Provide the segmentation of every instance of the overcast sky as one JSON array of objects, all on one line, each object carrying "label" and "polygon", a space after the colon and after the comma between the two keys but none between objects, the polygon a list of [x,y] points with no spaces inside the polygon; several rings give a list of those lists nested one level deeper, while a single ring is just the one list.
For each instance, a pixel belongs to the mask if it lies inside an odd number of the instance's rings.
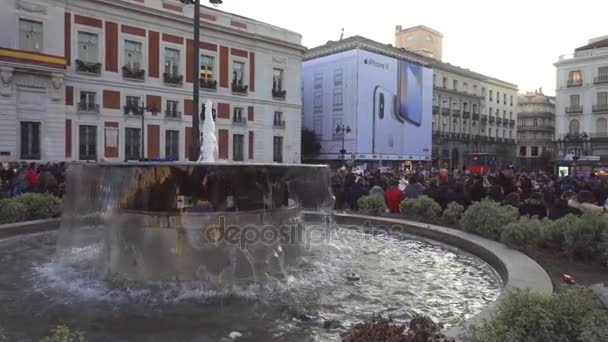
[{"label": "overcast sky", "polygon": [[385,43],[394,44],[394,30],[396,25],[408,27],[422,24],[442,32],[444,36],[443,61],[517,84],[521,92],[542,87],[546,94],[555,94],[555,69],[553,65],[560,55],[571,53],[575,48],[586,44],[589,38],[608,35],[608,0],[514,0],[498,1],[476,0],[319,0],[225,0],[219,9],[256,19],[295,31],[303,35],[303,44],[309,48],[324,44],[329,40],[339,40],[341,28],[345,28],[345,36],[359,35]]}]

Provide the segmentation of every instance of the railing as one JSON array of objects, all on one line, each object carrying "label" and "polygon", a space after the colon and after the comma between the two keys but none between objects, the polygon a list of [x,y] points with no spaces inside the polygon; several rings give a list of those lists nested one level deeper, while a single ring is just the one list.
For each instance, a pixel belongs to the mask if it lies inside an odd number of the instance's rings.
[{"label": "railing", "polygon": [[216,90],[217,88],[217,80],[210,79],[206,78],[200,78],[199,80],[199,84],[202,89],[212,90]]},{"label": "railing", "polygon": [[102,64],[101,63],[89,62],[79,60],[75,60],[76,64],[76,71],[79,73],[91,74],[96,75],[100,75],[101,73],[101,68]]},{"label": "railing", "polygon": [[272,91],[272,97],[274,98],[281,99],[285,99],[286,97],[286,90],[277,89],[273,88]]},{"label": "railing", "polygon": [[137,105],[132,104],[128,104],[123,107],[124,113],[126,115],[132,114],[133,115],[143,115],[144,111],[144,108]]},{"label": "railing", "polygon": [[472,119],[475,120],[479,120],[480,118],[480,114],[478,113],[473,113],[472,115]]},{"label": "railing", "polygon": [[496,124],[498,125],[502,124],[502,118],[496,118]]},{"label": "railing", "polygon": [[577,58],[593,57],[600,56],[604,56],[608,55],[608,48],[599,48],[597,49],[586,50],[570,54],[568,54],[560,56],[559,59],[560,62]]},{"label": "railing", "polygon": [[460,117],[461,112],[460,111],[459,109],[453,109],[452,112],[452,116],[455,117]]},{"label": "railing", "polygon": [[80,112],[93,113],[99,113],[100,111],[100,109],[99,104],[92,103],[86,102],[81,102],[79,103],[78,104],[78,111]]},{"label": "railing", "polygon": [[470,112],[468,111],[463,111],[463,116],[461,116],[465,119],[468,119],[470,116]]},{"label": "railing", "polygon": [[514,127],[516,122],[515,120],[510,120],[509,125],[510,123],[510,127]]},{"label": "railing", "polygon": [[170,73],[163,73],[163,80],[165,84],[178,85],[182,85],[183,83],[183,75],[179,75]]},{"label": "railing", "polygon": [[582,86],[582,80],[568,80],[567,83],[567,87],[578,87]]},{"label": "railing", "polygon": [[481,121],[482,123],[487,122],[488,118],[488,116],[486,115],[481,115]]},{"label": "railing", "polygon": [[447,116],[450,114],[450,109],[448,108],[442,108],[442,115]]},{"label": "railing", "polygon": [[439,112],[439,106],[433,105],[433,114],[438,114]]},{"label": "railing", "polygon": [[181,118],[182,113],[174,110],[165,110],[165,117],[168,118],[178,119]]},{"label": "railing", "polygon": [[137,69],[127,66],[123,66],[122,69],[123,78],[131,79],[136,80],[144,80],[145,78],[145,70],[143,69]]},{"label": "railing", "polygon": [[599,84],[608,83],[608,75],[603,75],[594,78],[594,82],[595,84]]},{"label": "railing", "polygon": [[496,119],[494,116],[490,116],[489,118],[489,122],[492,123],[494,123]]},{"label": "railing", "polygon": [[608,104],[600,104],[596,105],[593,105],[593,113],[601,113],[608,112]]},{"label": "railing", "polygon": [[276,128],[285,128],[286,124],[284,120],[274,120],[273,125]]},{"label": "railing", "polygon": [[566,107],[566,113],[569,114],[578,114],[583,113],[583,107],[579,105],[580,106],[570,106]]},{"label": "railing", "polygon": [[234,117],[233,119],[233,123],[239,125],[245,125],[247,122],[246,118],[242,117]]},{"label": "railing", "polygon": [[232,92],[242,94],[247,94],[248,92],[248,86],[243,84],[243,81],[238,81],[234,80],[232,83]]}]

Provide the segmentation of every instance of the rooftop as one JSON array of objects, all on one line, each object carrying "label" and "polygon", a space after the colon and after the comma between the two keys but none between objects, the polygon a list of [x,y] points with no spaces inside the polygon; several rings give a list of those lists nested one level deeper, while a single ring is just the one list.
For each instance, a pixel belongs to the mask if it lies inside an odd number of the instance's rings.
[{"label": "rooftop", "polygon": [[398,29],[397,32],[404,32],[420,30],[424,30],[432,33],[437,35],[441,37],[443,37],[443,34],[440,32],[424,25],[420,25],[411,27],[403,29],[402,30],[401,26],[397,26]]}]

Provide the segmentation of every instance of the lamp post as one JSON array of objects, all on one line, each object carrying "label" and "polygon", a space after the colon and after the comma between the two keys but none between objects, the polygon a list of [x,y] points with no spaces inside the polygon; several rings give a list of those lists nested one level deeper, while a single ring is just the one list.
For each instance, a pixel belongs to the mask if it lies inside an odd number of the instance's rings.
[{"label": "lamp post", "polygon": [[[198,111],[199,105],[199,88],[200,54],[199,50],[200,34],[200,0],[180,0],[183,4],[194,5],[194,17],[193,21],[194,31],[193,42],[194,40],[193,71],[193,109]],[[190,152],[190,161],[196,161],[200,147],[199,113],[193,113],[192,118],[193,129],[192,130],[192,139],[193,143],[192,149]],[[224,2],[221,0],[208,0],[215,8]]]},{"label": "lamp post", "polygon": [[144,154],[145,148],[144,150],[145,138],[145,112],[147,111],[152,112],[155,116],[158,112],[159,114],[159,109],[157,109],[154,105],[150,106],[145,106],[142,102],[142,105],[135,108],[135,110],[139,113],[141,113],[141,140],[140,153],[141,153],[140,157],[140,161],[143,161],[145,158]]},{"label": "lamp post", "polygon": [[343,161],[345,158],[346,151],[345,146],[345,136],[350,134],[352,129],[348,126],[344,126],[343,124],[338,124],[335,131],[337,135],[342,135],[342,147],[340,151]]}]

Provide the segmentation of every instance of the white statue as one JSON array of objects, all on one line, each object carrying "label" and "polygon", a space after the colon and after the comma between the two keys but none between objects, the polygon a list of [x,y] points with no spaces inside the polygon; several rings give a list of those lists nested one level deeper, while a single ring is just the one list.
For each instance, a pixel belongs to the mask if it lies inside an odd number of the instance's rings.
[{"label": "white statue", "polygon": [[198,162],[216,162],[218,155],[218,149],[217,138],[215,132],[215,123],[213,119],[213,105],[212,101],[208,100],[205,104],[205,118],[202,129],[203,135],[202,141],[200,145],[201,147],[200,153],[199,157]]}]

